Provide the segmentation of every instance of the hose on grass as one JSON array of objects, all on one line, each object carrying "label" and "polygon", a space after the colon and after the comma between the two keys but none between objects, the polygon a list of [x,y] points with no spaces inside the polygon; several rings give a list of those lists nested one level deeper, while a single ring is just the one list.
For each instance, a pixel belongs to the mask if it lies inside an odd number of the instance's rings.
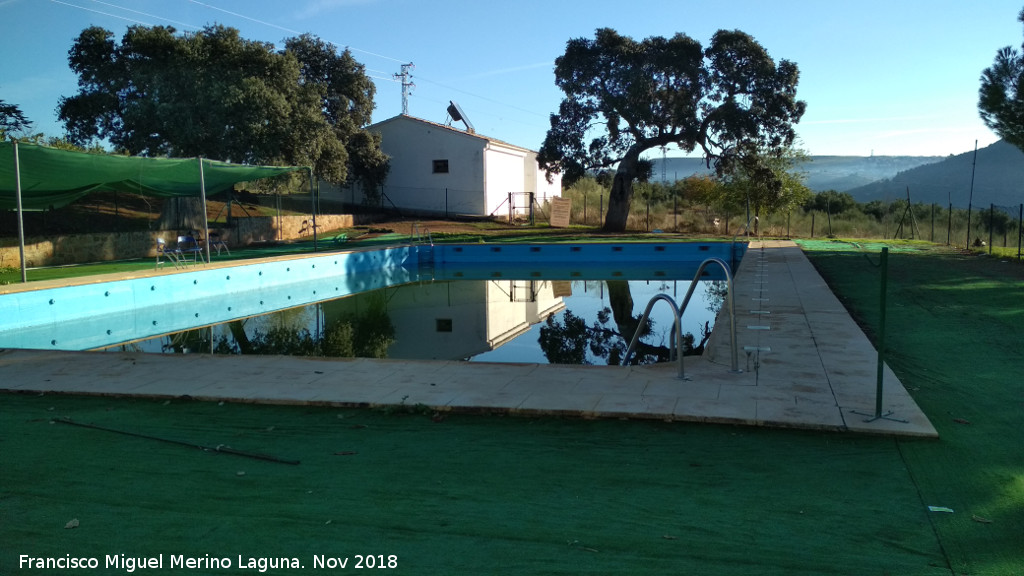
[{"label": "hose on grass", "polygon": [[110,432],[130,436],[158,441],[190,447],[210,452],[216,452],[229,454],[267,461],[293,465],[299,465],[300,461],[279,458],[275,456],[259,453],[238,450],[222,444],[212,447],[191,442],[165,438],[151,435],[115,429],[97,425],[77,422],[66,418],[54,418],[52,422],[65,424]]}]

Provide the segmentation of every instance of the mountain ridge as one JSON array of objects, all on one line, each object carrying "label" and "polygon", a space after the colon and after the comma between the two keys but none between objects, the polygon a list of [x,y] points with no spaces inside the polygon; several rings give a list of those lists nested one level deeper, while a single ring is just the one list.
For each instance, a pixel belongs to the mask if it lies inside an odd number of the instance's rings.
[{"label": "mountain ridge", "polygon": [[[945,157],[925,156],[811,156],[810,160],[799,165],[798,169],[806,174],[805,184],[813,191],[835,190],[841,192],[868,185],[875,182],[895,177],[898,173],[917,167],[942,161]],[[670,157],[664,159],[664,167],[662,158],[652,158],[653,169],[652,180],[669,182],[695,175],[712,174],[714,168],[708,169],[702,158],[684,157]]]},{"label": "mountain ridge", "polygon": [[893,200],[907,197],[908,189],[913,202],[930,203],[966,208],[970,202],[974,207],[992,204],[1004,207],[1017,206],[1024,201],[1024,152],[1001,139],[990,145],[978,149],[976,159],[973,151],[947,157],[939,162],[919,166],[901,171],[891,177],[851,189],[845,190],[859,202],[868,202],[874,200]]}]

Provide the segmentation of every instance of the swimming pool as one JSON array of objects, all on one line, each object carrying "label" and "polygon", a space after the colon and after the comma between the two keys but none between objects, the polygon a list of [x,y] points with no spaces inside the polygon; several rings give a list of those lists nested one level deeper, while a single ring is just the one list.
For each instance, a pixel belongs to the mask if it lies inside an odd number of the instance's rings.
[{"label": "swimming pool", "polygon": [[[665,294],[679,300],[691,284],[689,280],[547,280],[494,278],[421,281],[383,288],[277,312],[169,334],[115,346],[109,350],[160,353],[280,354],[337,357],[364,357],[415,360],[461,360],[520,363],[618,364],[638,326],[645,305],[654,294]],[[710,332],[722,300],[724,281],[702,281],[683,317],[682,331],[691,333],[698,344]],[[667,306],[654,307],[641,342],[641,363],[668,361],[673,323],[672,310]]]},{"label": "swimming pool", "polygon": [[[520,245],[412,245],[373,250],[340,252],[189,271],[116,281],[0,294],[0,314],[6,320],[0,334],[0,347],[66,350],[91,350],[248,318],[279,310],[285,310],[412,284],[435,284],[466,279],[540,283],[571,282],[640,279],[660,282],[690,279],[699,263],[710,256],[736,262],[745,246],[723,243],[596,243],[592,244]],[[724,274],[709,268],[705,279],[724,279]]]}]

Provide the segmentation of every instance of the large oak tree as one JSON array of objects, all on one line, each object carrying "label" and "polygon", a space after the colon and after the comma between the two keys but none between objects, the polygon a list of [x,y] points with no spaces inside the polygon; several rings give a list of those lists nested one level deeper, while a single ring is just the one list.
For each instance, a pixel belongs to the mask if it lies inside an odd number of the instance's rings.
[{"label": "large oak tree", "polygon": [[386,171],[386,158],[380,153],[378,140],[364,130],[373,108],[374,87],[361,64],[348,52],[308,35],[286,40],[285,49],[277,52],[273,44],[243,39],[235,29],[214,24],[194,33],[178,35],[173,27],[130,26],[118,45],[111,32],[95,26],[83,30],[69,52],[69,64],[79,78],[79,93],[62,99],[58,111],[72,141],[82,143],[98,138],[107,140],[117,148],[138,155],[183,157],[200,156],[239,163],[311,165],[320,177],[339,184],[352,174],[372,177]]},{"label": "large oak tree", "polygon": [[794,125],[801,118],[807,105],[795,97],[799,74],[795,64],[784,59],[776,63],[759,43],[741,31],[718,30],[707,47],[681,33],[670,38],[652,37],[639,42],[606,28],[597,30],[594,39],[580,38],[569,41],[564,55],[556,59],[556,84],[566,93],[538,155],[538,161],[547,172],[560,172],[568,185],[589,171],[612,167],[617,168],[610,195],[605,230],[624,231],[631,203],[633,182],[645,167],[640,155],[650,149],[673,145],[688,153],[699,148],[706,159],[725,173],[736,161],[756,162],[758,157],[781,153],[795,141]]}]

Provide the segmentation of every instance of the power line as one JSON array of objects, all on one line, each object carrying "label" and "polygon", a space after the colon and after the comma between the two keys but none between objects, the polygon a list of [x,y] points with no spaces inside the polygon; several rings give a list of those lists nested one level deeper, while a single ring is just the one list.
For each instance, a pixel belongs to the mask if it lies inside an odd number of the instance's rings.
[{"label": "power line", "polygon": [[199,27],[154,15],[125,7],[112,4],[98,0],[90,0],[94,3],[103,5],[129,12],[161,20],[182,26],[188,28],[199,29]]},{"label": "power line", "polygon": [[[296,35],[301,35],[301,32],[268,22],[247,16],[243,14],[226,10],[198,0],[188,0],[189,2],[203,6],[207,8],[228,14],[267,26],[275,28]],[[404,63],[408,60],[395,58],[377,53],[345,45],[345,49],[396,62]]]},{"label": "power line", "polygon": [[50,0],[51,2],[90,12],[102,15],[127,21],[148,26],[152,26],[152,24],[138,20],[139,19],[130,18],[108,13],[58,0]]},{"label": "power line", "polygon": [[533,115],[539,116],[544,118],[548,118],[548,115],[529,110],[510,104],[505,103],[488,97],[476,94],[435,81],[421,77],[418,78],[423,81],[434,84],[441,87],[468,95],[477,98]]}]

